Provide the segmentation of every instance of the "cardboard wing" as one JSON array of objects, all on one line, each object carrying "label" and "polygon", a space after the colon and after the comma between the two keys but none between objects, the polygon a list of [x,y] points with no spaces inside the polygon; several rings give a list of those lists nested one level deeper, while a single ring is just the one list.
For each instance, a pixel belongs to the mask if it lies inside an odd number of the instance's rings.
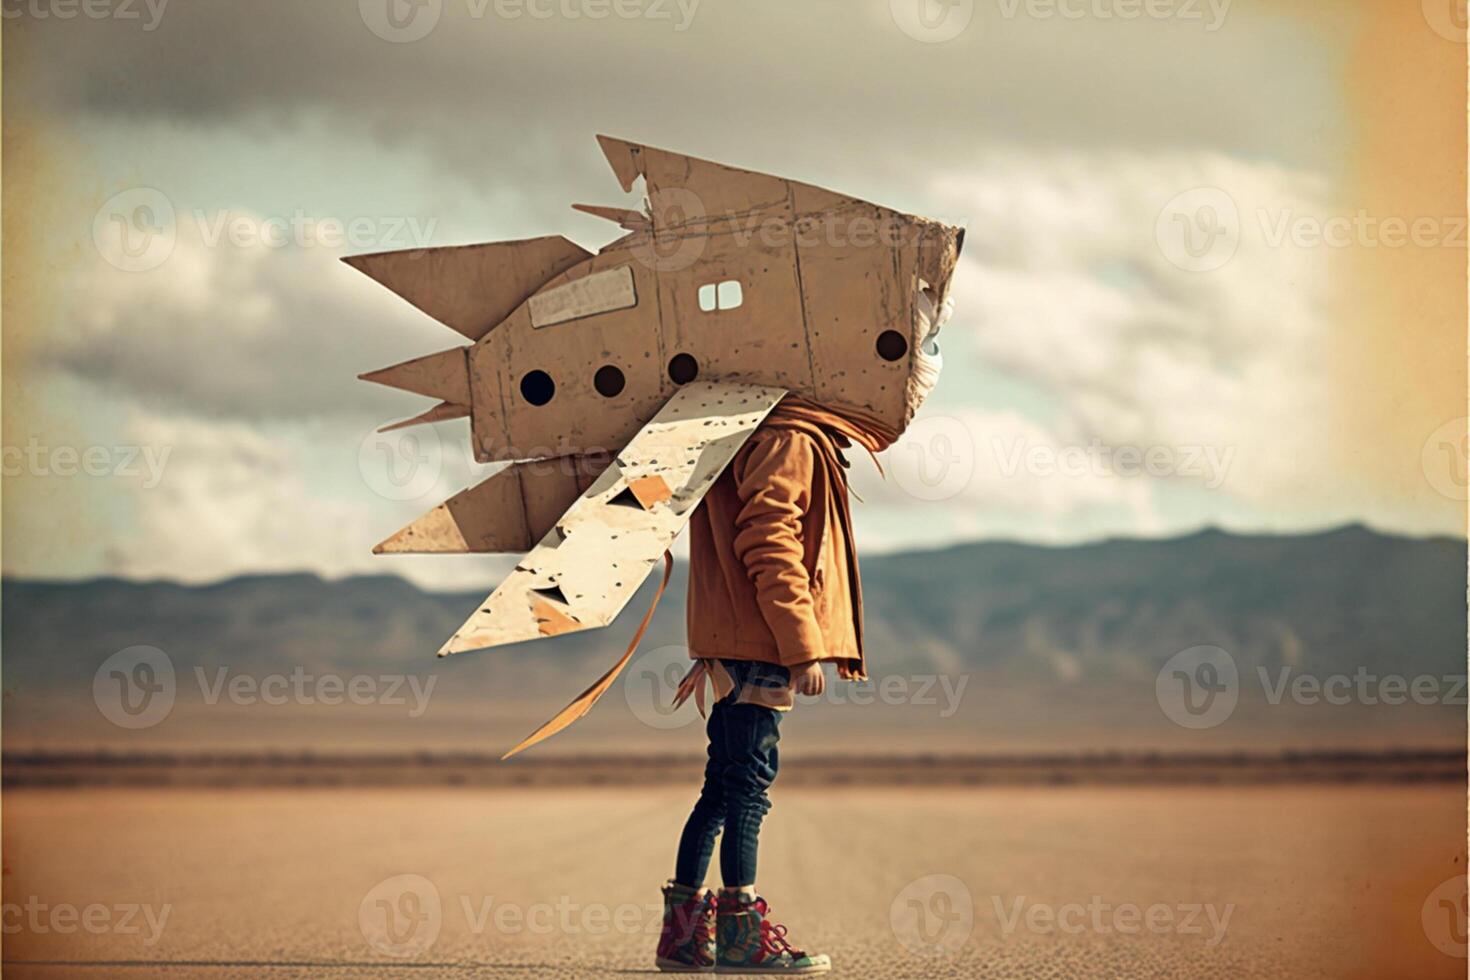
[{"label": "cardboard wing", "polygon": [[609,463],[492,594],[439,651],[440,656],[608,625],[615,618],[662,555],[666,564],[657,595],[619,660],[572,702],[501,757],[506,759],[556,734],[587,714],[627,665],[650,622],[658,599],[668,582],[673,562],[667,549],[720,474],[785,393],[785,389],[731,382],[694,382],[680,389]]},{"label": "cardboard wing", "polygon": [[442,656],[609,625],[689,520],[693,510],[753,432],[786,393],[782,388],[733,382],[693,382],[677,390],[555,522],[502,583],[439,650]]}]

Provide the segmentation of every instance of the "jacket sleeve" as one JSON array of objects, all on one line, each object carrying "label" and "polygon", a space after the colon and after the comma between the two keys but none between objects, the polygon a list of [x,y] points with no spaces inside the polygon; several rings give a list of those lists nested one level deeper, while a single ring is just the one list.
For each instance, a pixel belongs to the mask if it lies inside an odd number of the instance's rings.
[{"label": "jacket sleeve", "polygon": [[759,608],[777,644],[780,661],[785,666],[823,658],[824,646],[816,616],[809,575],[803,560],[802,522],[811,503],[816,450],[807,435],[780,429],[758,431],[735,461],[735,485],[741,502],[733,548],[754,585]]}]

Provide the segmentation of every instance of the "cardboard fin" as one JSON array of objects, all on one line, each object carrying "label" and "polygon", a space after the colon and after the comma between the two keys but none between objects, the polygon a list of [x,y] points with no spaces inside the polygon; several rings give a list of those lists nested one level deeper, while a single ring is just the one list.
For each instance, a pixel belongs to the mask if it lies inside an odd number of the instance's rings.
[{"label": "cardboard fin", "polygon": [[624,192],[631,191],[636,180],[642,174],[641,147],[628,141],[599,134],[597,140]]},{"label": "cardboard fin", "polygon": [[[680,387],[648,423],[644,425],[499,586],[439,650],[441,656],[535,639],[546,635],[534,611],[536,601],[546,601],[538,591],[558,587],[567,601],[563,612],[584,628],[605,626],[615,618],[687,522],[692,510],[785,392],[784,388],[731,382],[695,381]],[[627,494],[634,496],[636,506],[617,505],[612,501]],[[649,478],[663,483],[663,493]]]},{"label": "cardboard fin", "polygon": [[465,347],[456,347],[360,375],[360,379],[439,399],[445,402],[460,405],[470,405],[470,384]]},{"label": "cardboard fin", "polygon": [[427,411],[417,416],[380,427],[377,432],[384,433],[416,425],[468,417],[470,413],[470,406],[448,402],[442,402]]},{"label": "cardboard fin", "polygon": [[[701,212],[694,219],[726,215],[747,215],[750,211],[788,204],[798,216],[854,208],[877,210],[855,198],[812,185],[622,139],[598,135],[598,141],[624,191],[631,191],[639,176],[644,178],[656,225],[668,225],[657,219],[665,204],[672,204],[671,212],[689,218],[690,194]],[[677,195],[672,201],[665,200],[668,192],[675,189],[689,193]]]},{"label": "cardboard fin", "polygon": [[612,461],[605,453],[513,464],[443,502],[377,545],[374,553],[422,554],[427,553],[522,553],[543,538],[555,540],[555,521]]},{"label": "cardboard fin", "polygon": [[572,204],[573,209],[590,215],[614,222],[624,229],[631,231],[649,231],[652,226],[650,218],[641,212],[619,208],[581,204]]},{"label": "cardboard fin", "polygon": [[475,342],[483,337],[543,284],[592,255],[560,235],[539,238],[463,246],[417,249],[350,256],[342,260],[372,278],[430,316]]}]

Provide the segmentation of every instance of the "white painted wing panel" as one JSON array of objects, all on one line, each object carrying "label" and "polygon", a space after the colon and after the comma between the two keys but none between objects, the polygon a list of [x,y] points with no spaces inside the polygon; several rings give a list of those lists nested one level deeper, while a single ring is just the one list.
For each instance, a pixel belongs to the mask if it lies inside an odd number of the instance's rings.
[{"label": "white painted wing panel", "polygon": [[615,618],[688,521],[692,511],[745,442],[785,394],[784,388],[739,383],[697,381],[681,387],[619,453],[608,467],[440,650],[442,656],[608,625]]}]

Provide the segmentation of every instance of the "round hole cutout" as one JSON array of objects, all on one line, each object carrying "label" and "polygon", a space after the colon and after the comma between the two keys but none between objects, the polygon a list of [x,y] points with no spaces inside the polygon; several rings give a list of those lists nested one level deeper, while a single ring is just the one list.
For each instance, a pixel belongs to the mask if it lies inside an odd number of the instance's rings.
[{"label": "round hole cutout", "polygon": [[524,375],[520,382],[520,391],[524,399],[533,406],[543,406],[551,401],[555,393],[555,384],[550,375],[541,370],[533,370]]},{"label": "round hole cutout", "polygon": [[668,366],[669,377],[677,384],[684,385],[696,379],[699,371],[698,361],[692,356],[686,353],[680,353],[671,359]]},{"label": "round hole cutout", "polygon": [[623,372],[614,365],[606,365],[598,369],[594,377],[594,386],[596,391],[605,397],[611,398],[617,396],[624,390],[626,382]]},{"label": "round hole cutout", "polygon": [[886,361],[893,362],[902,359],[908,352],[908,342],[902,334],[894,330],[886,330],[879,335],[876,344],[877,354]]}]

